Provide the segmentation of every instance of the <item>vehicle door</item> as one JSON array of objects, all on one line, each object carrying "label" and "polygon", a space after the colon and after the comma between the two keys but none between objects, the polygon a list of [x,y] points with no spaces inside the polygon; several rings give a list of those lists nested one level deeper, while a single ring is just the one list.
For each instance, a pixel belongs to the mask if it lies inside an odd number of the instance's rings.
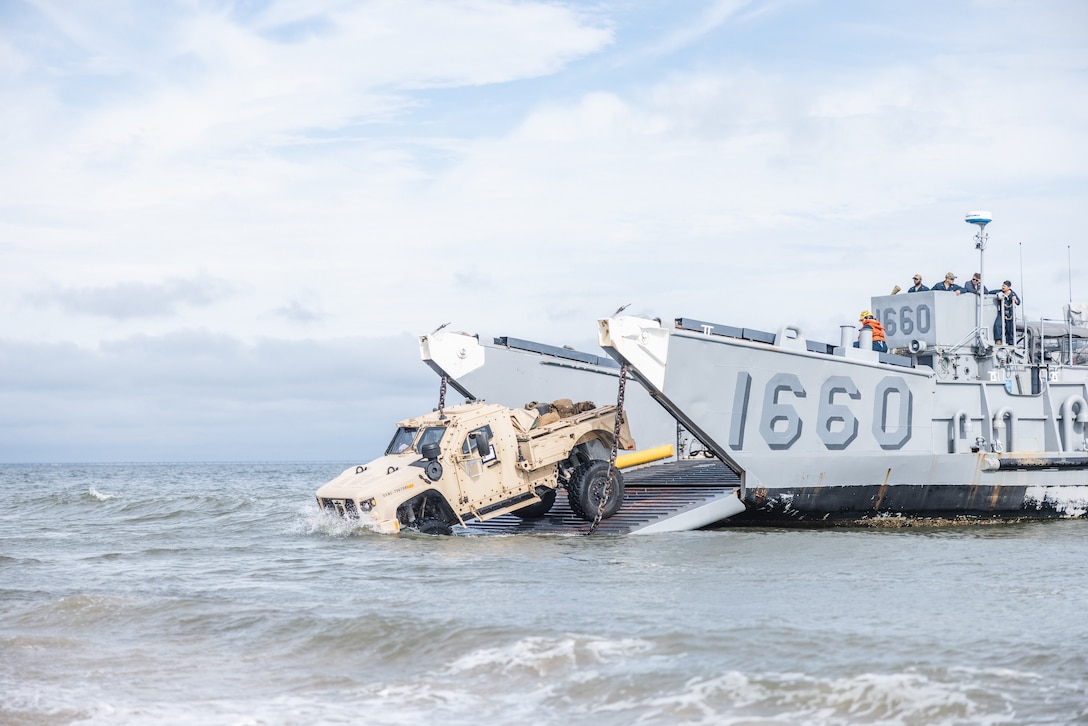
[{"label": "vehicle door", "polygon": [[501,490],[500,471],[498,453],[494,443],[493,431],[490,425],[483,425],[468,432],[461,444],[462,465],[458,470],[458,480],[462,494],[474,508],[492,500]]}]

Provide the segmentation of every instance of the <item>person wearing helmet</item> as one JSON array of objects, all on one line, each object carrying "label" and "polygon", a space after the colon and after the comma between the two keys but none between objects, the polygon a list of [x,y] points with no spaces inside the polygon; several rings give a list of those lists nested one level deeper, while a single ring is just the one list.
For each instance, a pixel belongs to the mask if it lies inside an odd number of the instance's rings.
[{"label": "person wearing helmet", "polygon": [[[863,329],[867,327],[872,330],[872,350],[880,352],[888,352],[884,327],[876,318],[870,310],[863,310],[858,317]],[[859,335],[859,342],[854,342],[854,347],[859,347],[860,339],[860,332]]]}]

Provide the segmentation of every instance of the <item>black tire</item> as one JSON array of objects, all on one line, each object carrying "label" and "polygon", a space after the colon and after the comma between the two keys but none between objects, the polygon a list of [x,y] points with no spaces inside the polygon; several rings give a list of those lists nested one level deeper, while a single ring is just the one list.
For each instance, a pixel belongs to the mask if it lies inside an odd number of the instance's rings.
[{"label": "black tire", "polygon": [[542,494],[540,501],[511,512],[516,516],[523,519],[537,519],[543,517],[550,511],[554,504],[556,499],[556,490],[549,490]]},{"label": "black tire", "polygon": [[[577,516],[587,521],[592,521],[596,519],[600,503],[607,482],[610,465],[607,461],[594,460],[580,465],[573,473],[568,484],[568,497],[571,508]],[[623,477],[619,470],[614,470],[611,489],[603,510],[602,518],[608,518],[614,515],[622,506],[624,495]]]},{"label": "black tire", "polygon": [[422,534],[447,536],[453,534],[452,527],[444,521],[440,519],[431,517],[426,517],[417,520],[409,527]]}]

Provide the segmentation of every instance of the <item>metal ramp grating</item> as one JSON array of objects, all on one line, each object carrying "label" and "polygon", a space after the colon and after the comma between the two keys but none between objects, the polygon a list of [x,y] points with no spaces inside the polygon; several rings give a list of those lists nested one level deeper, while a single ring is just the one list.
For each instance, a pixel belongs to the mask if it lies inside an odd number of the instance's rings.
[{"label": "metal ramp grating", "polygon": [[[736,475],[719,462],[710,459],[659,464],[624,473],[626,492],[623,506],[617,514],[601,522],[596,534],[605,535],[631,534],[642,531],[673,531],[696,529],[732,515],[743,508],[736,496],[740,483]],[[570,509],[565,494],[561,492],[551,512],[538,520],[524,520],[509,514],[485,521],[472,521],[467,524],[468,532],[474,534],[586,534],[592,524],[576,517]]]}]

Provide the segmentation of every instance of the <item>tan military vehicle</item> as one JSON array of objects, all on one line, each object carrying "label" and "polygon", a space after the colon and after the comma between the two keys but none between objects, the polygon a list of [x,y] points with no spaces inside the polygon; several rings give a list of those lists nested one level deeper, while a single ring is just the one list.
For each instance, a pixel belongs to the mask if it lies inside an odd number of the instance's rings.
[{"label": "tan military vehicle", "polygon": [[[486,520],[509,512],[526,519],[542,517],[552,508],[559,488],[566,488],[572,511],[589,522],[595,519],[606,488],[615,424],[616,406],[594,407],[592,403],[573,404],[566,399],[543,405],[530,404],[524,409],[512,409],[496,404],[472,403],[451,407],[400,422],[385,455],[365,465],[349,468],[317,491],[318,505],[343,517],[360,519],[381,532],[393,533],[406,529],[432,534],[452,534],[452,526],[473,519]],[[616,470],[602,516],[611,517],[623,504],[623,478]],[[626,419],[621,415],[619,450],[635,448]]]}]

